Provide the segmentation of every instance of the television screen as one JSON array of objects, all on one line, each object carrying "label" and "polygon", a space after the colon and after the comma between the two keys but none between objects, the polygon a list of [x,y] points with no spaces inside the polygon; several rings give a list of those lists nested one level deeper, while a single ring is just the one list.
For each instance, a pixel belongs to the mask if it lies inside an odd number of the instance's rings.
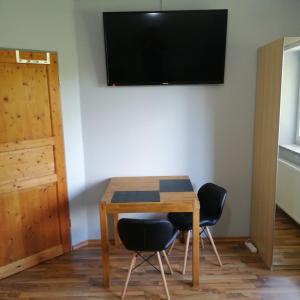
[{"label": "television screen", "polygon": [[219,84],[224,82],[225,54],[227,26],[227,10],[194,10],[192,11],[168,11],[146,12],[104,12],[103,17],[106,54],[107,81],[108,85],[144,85],[167,84]]}]

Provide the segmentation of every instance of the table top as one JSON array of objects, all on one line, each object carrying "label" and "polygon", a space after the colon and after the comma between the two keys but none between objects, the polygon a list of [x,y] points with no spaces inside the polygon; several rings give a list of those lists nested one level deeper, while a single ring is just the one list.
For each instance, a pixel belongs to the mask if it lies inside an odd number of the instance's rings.
[{"label": "table top", "polygon": [[[107,205],[108,212],[135,212],[182,211],[193,211],[195,205],[200,205],[196,195],[193,190],[188,176],[149,176],[145,177],[115,177],[111,178],[100,203]],[[140,195],[143,197],[149,197],[149,202],[144,199],[138,200]],[[133,198],[128,201],[126,201],[126,197]]]}]

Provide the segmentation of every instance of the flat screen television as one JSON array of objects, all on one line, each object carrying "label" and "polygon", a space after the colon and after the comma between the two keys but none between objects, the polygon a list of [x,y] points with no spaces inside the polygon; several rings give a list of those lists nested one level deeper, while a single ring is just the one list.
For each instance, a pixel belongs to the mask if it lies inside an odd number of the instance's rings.
[{"label": "flat screen television", "polygon": [[224,83],[225,57],[228,10],[187,10],[185,11],[125,12],[104,12],[103,17],[106,57],[107,85],[149,85],[172,84],[219,84]]}]

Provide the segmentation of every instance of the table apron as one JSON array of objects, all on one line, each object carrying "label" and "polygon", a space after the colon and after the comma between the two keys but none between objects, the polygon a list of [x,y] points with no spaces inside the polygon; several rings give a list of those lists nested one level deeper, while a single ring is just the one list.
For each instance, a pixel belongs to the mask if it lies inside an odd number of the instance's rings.
[{"label": "table apron", "polygon": [[129,203],[131,204],[114,204],[108,203],[110,204],[106,204],[106,209],[107,213],[139,213],[166,212],[193,212],[194,208],[193,203],[163,203],[139,204],[140,205]]}]

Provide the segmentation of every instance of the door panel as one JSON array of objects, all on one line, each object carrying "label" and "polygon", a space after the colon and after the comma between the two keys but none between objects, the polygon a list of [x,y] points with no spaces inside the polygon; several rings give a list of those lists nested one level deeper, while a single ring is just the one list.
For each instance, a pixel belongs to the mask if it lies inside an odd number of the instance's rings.
[{"label": "door panel", "polygon": [[2,63],[0,66],[0,98],[2,102],[0,114],[1,128],[5,129],[0,131],[0,143],[14,141],[49,137],[52,135],[49,103],[47,71],[45,65],[38,65]]},{"label": "door panel", "polygon": [[256,95],[255,131],[254,142],[253,170],[252,191],[251,228],[251,239],[255,244],[266,265],[271,269],[273,258],[274,228],[275,214],[276,177],[277,173],[278,139],[279,121],[281,90],[282,63],[283,57],[283,38],[258,49],[257,74]]},{"label": "door panel", "polygon": [[21,63],[17,62],[15,51],[0,50],[0,278],[4,277],[70,250],[70,226],[67,197],[62,132],[57,61],[56,53],[50,53],[50,64],[35,60],[46,60],[46,53],[40,52],[20,52],[21,59],[32,60],[27,63]]},{"label": "door panel", "polygon": [[53,246],[61,244],[60,240],[56,184],[49,186],[42,186],[38,188],[21,190],[21,192],[6,193],[1,196],[1,217],[0,221],[1,227],[0,243],[7,246],[1,248],[3,252],[0,252],[0,266],[2,266],[47,249]]},{"label": "door panel", "polygon": [[54,155],[52,145],[43,147],[11,151],[0,153],[0,181],[3,185],[3,183],[21,179],[28,179],[51,174],[54,174]]}]

